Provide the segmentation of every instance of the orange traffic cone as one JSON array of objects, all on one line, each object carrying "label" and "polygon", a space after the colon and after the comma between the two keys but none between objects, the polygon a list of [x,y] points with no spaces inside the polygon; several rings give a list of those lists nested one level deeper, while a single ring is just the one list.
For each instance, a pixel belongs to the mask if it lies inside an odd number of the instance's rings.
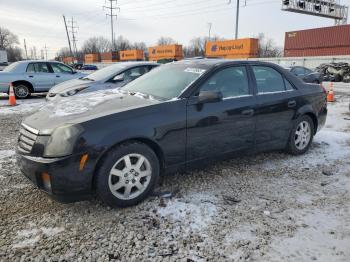
[{"label": "orange traffic cone", "polygon": [[330,89],[327,96],[327,101],[330,102],[334,102],[335,100],[334,96],[334,92],[333,83],[330,84]]},{"label": "orange traffic cone", "polygon": [[14,92],[13,84],[11,83],[10,82],[9,95],[9,105],[11,106],[15,106],[16,104],[16,100]]}]

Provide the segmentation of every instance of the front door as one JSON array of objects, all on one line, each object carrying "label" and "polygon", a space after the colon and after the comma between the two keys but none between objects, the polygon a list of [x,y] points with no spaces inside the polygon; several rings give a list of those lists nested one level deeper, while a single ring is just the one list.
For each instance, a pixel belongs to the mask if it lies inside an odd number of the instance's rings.
[{"label": "front door", "polygon": [[223,96],[223,100],[218,102],[202,104],[190,103],[196,99],[190,99],[187,108],[187,161],[194,161],[207,158],[213,158],[218,157],[226,153],[243,150],[253,150],[254,146],[255,124],[254,112],[255,106],[255,98],[250,87],[247,68],[244,66],[230,66],[218,71],[203,84],[196,92],[193,96],[198,96],[200,91],[217,91],[221,92]]},{"label": "front door", "polygon": [[59,84],[61,83],[72,79],[75,78],[73,70],[69,67],[63,64],[59,63],[50,63],[50,65],[55,76],[55,85]]}]

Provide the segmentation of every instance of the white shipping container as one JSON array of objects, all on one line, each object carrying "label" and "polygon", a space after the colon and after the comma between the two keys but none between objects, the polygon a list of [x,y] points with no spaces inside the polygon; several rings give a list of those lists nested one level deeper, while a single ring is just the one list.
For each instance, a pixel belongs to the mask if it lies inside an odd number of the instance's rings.
[{"label": "white shipping container", "polygon": [[7,63],[8,61],[7,54],[6,50],[0,50],[0,63]]}]

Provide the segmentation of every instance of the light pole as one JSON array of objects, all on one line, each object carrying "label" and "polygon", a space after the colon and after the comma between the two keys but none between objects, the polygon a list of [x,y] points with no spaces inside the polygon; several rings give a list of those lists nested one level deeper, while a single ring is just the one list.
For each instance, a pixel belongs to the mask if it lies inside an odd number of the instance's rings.
[{"label": "light pole", "polygon": [[212,23],[210,22],[208,23],[209,31],[209,42],[211,39],[211,35]]},{"label": "light pole", "polygon": [[[239,23],[239,18],[240,4],[240,0],[235,0],[237,1],[236,14],[236,18],[235,33],[235,39],[238,39],[238,35]],[[232,0],[229,0],[229,3],[227,4],[231,4],[232,2]]]}]

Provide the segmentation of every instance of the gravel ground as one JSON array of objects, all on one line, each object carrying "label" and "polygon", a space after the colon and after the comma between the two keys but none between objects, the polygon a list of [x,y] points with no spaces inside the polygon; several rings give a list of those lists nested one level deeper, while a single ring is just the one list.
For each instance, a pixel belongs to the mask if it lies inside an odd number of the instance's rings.
[{"label": "gravel ground", "polygon": [[24,116],[44,102],[41,98],[20,103],[15,110],[1,105],[4,101],[0,101],[0,218],[0,261],[277,261],[350,261],[350,124],[348,110],[349,97],[341,96],[336,103],[329,106],[329,119],[325,129],[317,135],[309,153],[303,156],[295,157],[278,152],[262,154],[225,161],[201,170],[166,177],[163,185],[157,190],[172,192],[172,197],[152,197],[135,207],[123,209],[110,209],[96,200],[70,204],[60,204],[50,199],[22,176],[16,164],[14,153],[19,125]]}]

